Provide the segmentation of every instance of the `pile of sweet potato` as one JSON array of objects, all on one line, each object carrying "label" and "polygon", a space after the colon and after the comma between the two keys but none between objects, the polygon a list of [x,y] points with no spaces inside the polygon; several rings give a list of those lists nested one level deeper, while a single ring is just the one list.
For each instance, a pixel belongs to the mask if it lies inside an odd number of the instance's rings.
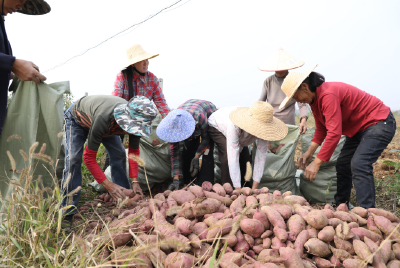
[{"label": "pile of sweet potato", "polygon": [[[344,267],[348,268],[365,267],[400,267],[400,232],[397,228],[400,221],[394,214],[384,210],[373,208],[367,209],[356,207],[350,211],[344,203],[335,209],[328,205],[321,209],[313,209],[303,197],[277,191],[270,194],[268,188],[253,190],[247,187],[235,191],[229,184],[212,184],[205,182],[202,187],[192,186],[181,190],[164,192],[146,200],[136,199],[134,208],[115,208],[116,212],[105,221],[92,224],[93,232],[86,238],[95,243],[101,243],[102,249],[100,258],[107,258],[114,264],[125,264],[129,267],[163,267],[168,268],[183,267],[219,267],[226,268],[243,267],[247,268],[256,267],[302,267],[306,268],[319,267]],[[105,239],[95,239],[101,236]]]}]

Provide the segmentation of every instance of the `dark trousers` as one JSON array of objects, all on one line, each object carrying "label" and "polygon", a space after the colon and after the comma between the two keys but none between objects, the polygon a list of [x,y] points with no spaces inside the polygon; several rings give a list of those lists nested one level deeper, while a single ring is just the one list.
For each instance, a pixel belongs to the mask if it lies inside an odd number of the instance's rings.
[{"label": "dark trousers", "polygon": [[[186,184],[190,183],[194,178],[191,176],[189,171],[191,162],[195,155],[198,148],[200,144],[200,136],[190,140],[185,140],[182,155],[182,169],[184,181],[185,185]],[[213,154],[214,146],[214,142],[211,140],[209,144],[209,151],[207,155],[203,154],[201,163],[201,167],[197,176],[197,180],[194,182],[198,185],[201,186],[204,181],[208,181],[214,184],[214,158]]]},{"label": "dark trousers", "polygon": [[[220,131],[210,126],[209,127],[208,131],[210,135],[212,140],[214,141],[217,146],[219,158],[221,165],[220,170],[221,168],[221,178],[222,184],[229,183],[233,186],[229,171],[227,151],[227,147],[226,138]],[[244,176],[246,172],[246,163],[251,161],[250,153],[246,145],[242,150],[239,157],[239,161],[241,176],[241,182],[242,188],[245,183]],[[252,182],[247,182],[245,187],[252,187]]]},{"label": "dark trousers", "polygon": [[[133,145],[132,149],[137,149],[139,148],[140,140],[141,136],[131,135],[129,135],[129,143],[132,147]],[[109,165],[109,161],[110,161],[108,152],[106,152],[106,156],[105,163],[103,167],[103,171],[105,171]],[[124,136],[126,135],[119,135],[120,139],[121,139],[121,143],[123,144]]]},{"label": "dark trousers", "polygon": [[352,137],[347,137],[344,145],[342,149],[336,165],[337,175],[337,192],[335,195],[335,201],[337,205],[350,201],[351,190],[353,182],[356,192],[357,200],[362,208],[371,208],[375,207],[375,189],[373,171],[373,163],[375,163],[383,151],[391,141],[395,133],[396,127],[396,121],[391,111],[387,118],[383,121],[369,127],[363,131],[358,133]]}]

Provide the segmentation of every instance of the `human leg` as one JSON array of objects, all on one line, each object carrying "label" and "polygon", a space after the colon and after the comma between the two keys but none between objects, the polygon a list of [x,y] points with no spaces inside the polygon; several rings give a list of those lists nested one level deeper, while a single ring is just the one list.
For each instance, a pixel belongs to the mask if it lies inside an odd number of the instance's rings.
[{"label": "human leg", "polygon": [[241,182],[242,188],[244,184],[246,188],[247,187],[252,187],[252,178],[251,180],[246,182],[244,177],[245,177],[246,172],[247,168],[247,162],[251,162],[250,154],[249,150],[247,146],[244,146],[242,150],[239,157],[239,161],[241,176]]},{"label": "human leg", "polygon": [[219,160],[221,164],[220,166],[221,172],[221,184],[227,183],[227,182],[233,185],[232,181],[230,177],[228,162],[227,150],[226,137],[220,132],[216,129],[212,127],[209,126],[209,127],[208,131],[211,137],[218,149]]},{"label": "human leg", "polygon": [[185,140],[184,143],[182,155],[182,165],[183,179],[185,184],[189,184],[197,175],[194,177],[191,176],[190,167],[192,159],[194,158],[198,147],[200,143],[200,137],[196,137],[196,138],[189,140]]},{"label": "human leg", "polygon": [[208,181],[214,184],[214,153],[213,155],[214,147],[214,141],[210,139],[208,154],[203,154],[202,159],[201,167],[198,175],[196,183],[198,185],[202,185],[203,181]]}]

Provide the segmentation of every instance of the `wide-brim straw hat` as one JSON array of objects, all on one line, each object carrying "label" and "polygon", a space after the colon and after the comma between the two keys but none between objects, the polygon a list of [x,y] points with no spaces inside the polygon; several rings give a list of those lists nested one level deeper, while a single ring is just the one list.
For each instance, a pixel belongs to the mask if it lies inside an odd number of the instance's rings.
[{"label": "wide-brim straw hat", "polygon": [[153,58],[159,56],[159,54],[147,53],[139,44],[135,44],[126,51],[127,55],[128,61],[124,67],[121,69],[125,69],[129,66],[136,63],[144,60]]},{"label": "wide-brim straw hat", "polygon": [[29,15],[41,15],[49,13],[51,10],[50,6],[46,1],[42,0],[27,0],[24,5],[23,4],[22,10],[18,10],[17,12]]},{"label": "wide-brim straw hat", "polygon": [[181,109],[177,109],[170,112],[160,123],[157,128],[156,132],[158,137],[167,142],[172,143],[179,142],[185,140],[190,137],[191,137],[195,129],[196,123],[192,115],[188,111]]},{"label": "wide-brim straw hat", "polygon": [[306,63],[303,61],[298,59],[283,49],[281,48],[275,52],[271,55],[267,62],[259,67],[259,70],[268,72],[279,71],[294,69],[302,66]]},{"label": "wide-brim straw hat", "polygon": [[288,128],[285,123],[278,119],[273,116],[273,107],[269,103],[262,101],[258,101],[253,103],[251,107],[239,107],[235,110],[230,113],[229,117],[232,122],[237,126],[247,132],[256,137],[264,140],[275,141],[283,139],[288,134]]},{"label": "wide-brim straw hat", "polygon": [[318,65],[317,63],[316,65],[311,68],[305,72],[301,73],[302,72],[290,72],[285,78],[282,84],[281,88],[284,93],[285,93],[286,97],[281,103],[279,107],[279,109],[283,109],[291,100],[299,87],[301,84]]}]

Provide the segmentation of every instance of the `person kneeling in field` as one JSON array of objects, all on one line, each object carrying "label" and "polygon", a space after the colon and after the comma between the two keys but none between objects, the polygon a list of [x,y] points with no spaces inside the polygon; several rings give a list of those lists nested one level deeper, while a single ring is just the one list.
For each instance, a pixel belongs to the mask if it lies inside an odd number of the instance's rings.
[{"label": "person kneeling in field", "polygon": [[[184,184],[189,184],[193,179],[197,177],[196,184],[201,186],[204,181],[208,181],[214,184],[214,159],[213,155],[214,143],[211,139],[208,130],[208,119],[211,114],[217,110],[216,106],[212,103],[208,101],[195,99],[190,99],[179,106],[178,109],[171,112],[162,120],[157,128],[157,134],[161,139],[170,143],[171,155],[171,166],[173,182],[168,188],[168,190],[179,190],[180,178],[183,177]],[[183,151],[181,156],[179,149],[179,142],[184,141]],[[200,172],[199,169],[199,159],[203,154]]]},{"label": "person kneeling in field", "polygon": [[236,189],[240,189],[244,178],[246,167],[246,163],[250,161],[250,154],[247,146],[258,140],[257,144],[253,176],[253,189],[257,189],[261,179],[264,170],[265,160],[268,150],[268,140],[275,141],[283,139],[288,134],[288,127],[280,120],[273,116],[273,107],[268,103],[261,101],[256,101],[250,108],[246,107],[229,107],[220,109],[212,114],[209,119],[209,133],[212,140],[216,143],[219,154],[219,159],[221,163],[221,176],[222,184],[229,183]]},{"label": "person kneeling in field", "polygon": [[[325,82],[325,77],[313,71],[317,65],[304,73],[292,72],[286,77],[282,85],[282,89],[287,97],[281,104],[281,109],[293,98],[298,102],[310,104],[315,120],[316,128],[312,143],[306,152],[300,157],[298,162],[301,169],[305,169],[305,178],[310,181],[314,181],[321,165],[324,162],[328,163],[340,139],[342,134],[347,136],[336,165],[337,175],[337,192],[334,197],[336,205],[349,202],[353,183],[356,190],[357,200],[362,208],[375,208],[375,189],[372,165],[391,141],[395,133],[396,127],[396,121],[388,106],[384,105],[381,100],[353,86],[339,82]],[[325,142],[314,160],[306,167],[315,152],[322,142]]]},{"label": "person kneeling in field", "polygon": [[[157,109],[153,102],[142,96],[134,96],[129,102],[119,97],[102,95],[82,97],[69,107],[64,113],[66,138],[65,161],[62,182],[62,190],[65,197],[61,203],[66,210],[64,221],[72,222],[72,217],[77,211],[80,190],[70,197],[66,197],[83,183],[81,174],[82,156],[87,167],[97,182],[106,189],[114,200],[125,199],[123,190],[132,188],[136,192],[142,194],[142,192],[137,179],[129,181],[126,172],[126,157],[125,150],[118,135],[129,134],[129,154],[133,153],[131,148],[136,148],[134,142],[139,142],[138,136],[148,137],[151,132],[152,120],[157,116]],[[111,173],[114,183],[108,180],[96,161],[97,150],[102,142],[110,156]],[[129,177],[138,178],[138,167],[133,165],[133,160],[129,159]],[[84,147],[86,139],[88,144]]]}]

